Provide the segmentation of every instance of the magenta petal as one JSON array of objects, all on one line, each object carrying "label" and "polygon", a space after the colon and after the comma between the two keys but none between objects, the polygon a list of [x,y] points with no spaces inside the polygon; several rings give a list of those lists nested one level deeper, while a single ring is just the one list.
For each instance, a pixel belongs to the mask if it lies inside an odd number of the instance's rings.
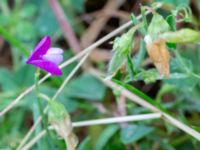
[{"label": "magenta petal", "polygon": [[61,70],[57,65],[52,62],[44,60],[34,60],[30,62],[27,63],[30,64],[31,64],[40,68],[48,72],[49,73],[51,73],[53,75],[62,75],[62,71]]},{"label": "magenta petal", "polygon": [[45,36],[37,45],[33,51],[31,55],[27,61],[27,63],[28,63],[33,60],[40,59],[40,56],[45,55],[43,54],[47,54],[46,53],[50,47],[51,43],[51,41],[50,36]]}]

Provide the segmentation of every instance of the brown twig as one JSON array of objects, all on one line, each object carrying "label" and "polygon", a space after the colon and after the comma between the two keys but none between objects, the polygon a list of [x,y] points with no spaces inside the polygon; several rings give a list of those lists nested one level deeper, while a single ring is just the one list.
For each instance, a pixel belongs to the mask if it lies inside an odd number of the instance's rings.
[{"label": "brown twig", "polygon": [[69,22],[66,17],[63,11],[63,10],[60,5],[58,0],[47,0],[49,1],[49,5],[50,5],[58,21],[63,32],[64,36],[66,40],[69,44],[69,45],[75,53],[77,53],[81,51],[81,49],[78,39],[77,39],[75,34],[74,33],[72,28],[69,23]]}]

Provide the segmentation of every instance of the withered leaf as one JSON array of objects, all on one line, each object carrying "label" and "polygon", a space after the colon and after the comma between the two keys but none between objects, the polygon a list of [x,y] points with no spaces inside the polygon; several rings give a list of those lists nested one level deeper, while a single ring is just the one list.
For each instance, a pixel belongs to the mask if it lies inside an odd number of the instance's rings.
[{"label": "withered leaf", "polygon": [[147,50],[151,60],[152,60],[157,69],[160,74],[166,76],[164,77],[169,77],[169,65],[170,55],[167,49],[166,45],[165,40],[161,39],[157,40],[153,41],[155,42],[148,42],[146,45]]}]

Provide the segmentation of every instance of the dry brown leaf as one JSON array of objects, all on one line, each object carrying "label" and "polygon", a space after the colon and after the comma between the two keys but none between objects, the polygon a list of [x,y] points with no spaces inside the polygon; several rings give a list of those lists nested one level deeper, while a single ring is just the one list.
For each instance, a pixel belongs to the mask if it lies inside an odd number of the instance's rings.
[{"label": "dry brown leaf", "polygon": [[167,49],[165,41],[162,39],[158,39],[160,40],[157,40],[151,43],[147,43],[146,46],[148,53],[150,57],[150,58],[153,62],[160,74],[166,76],[164,77],[169,77],[169,65],[170,55]]}]

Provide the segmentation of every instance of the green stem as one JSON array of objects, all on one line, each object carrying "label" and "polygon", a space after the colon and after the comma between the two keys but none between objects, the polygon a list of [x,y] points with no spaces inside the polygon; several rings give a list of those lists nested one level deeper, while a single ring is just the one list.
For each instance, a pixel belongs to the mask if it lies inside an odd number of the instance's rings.
[{"label": "green stem", "polygon": [[[39,117],[42,111],[42,105],[40,101],[39,94],[39,89],[38,85],[39,73],[40,75],[38,68],[35,74],[35,88],[36,86],[35,90],[36,94],[36,98],[37,102],[34,108],[34,112],[33,110],[34,116],[34,121],[35,123],[37,119],[35,118],[38,118],[38,115]],[[35,132],[36,135],[40,133],[42,129],[42,127],[43,126],[39,125],[36,130],[36,134]],[[42,149],[42,143],[40,140],[37,145],[38,145],[38,149]]]},{"label": "green stem", "polygon": [[[46,118],[44,114],[43,108],[40,97],[39,84],[38,84],[40,73],[40,69],[37,69],[35,75],[35,85],[36,89],[35,87],[37,98],[37,104],[39,111],[39,113],[42,117],[42,123],[48,135],[48,137],[51,137],[50,134],[48,127],[48,123]],[[51,144],[49,141],[48,143],[51,145]]]},{"label": "green stem", "polygon": [[37,69],[35,76],[35,80],[36,92],[37,96],[36,94],[37,98],[37,104],[41,115],[44,120],[44,116],[43,109],[39,94],[39,89],[38,82],[40,74],[40,69]]}]

